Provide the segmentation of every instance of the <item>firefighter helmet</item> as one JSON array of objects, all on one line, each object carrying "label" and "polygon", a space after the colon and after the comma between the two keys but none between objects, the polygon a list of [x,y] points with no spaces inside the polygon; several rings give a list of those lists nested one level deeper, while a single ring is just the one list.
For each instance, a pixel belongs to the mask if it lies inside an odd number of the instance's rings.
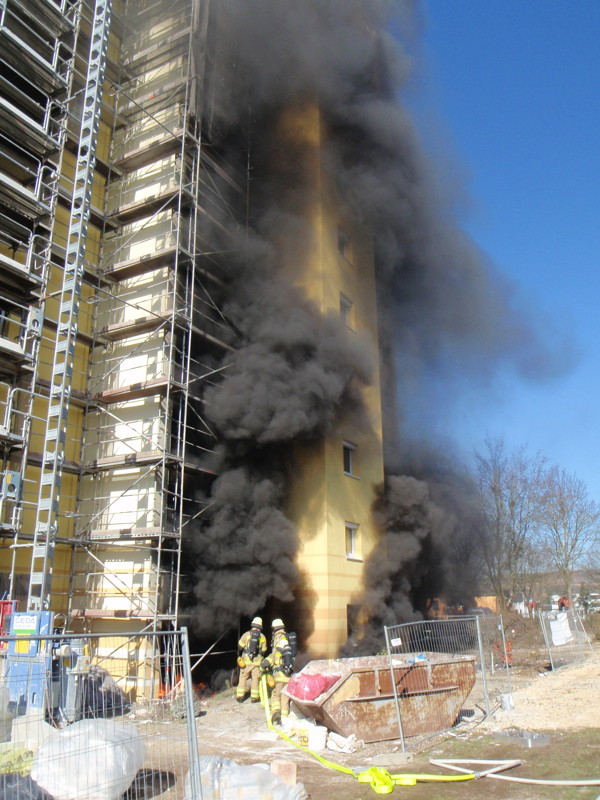
[{"label": "firefighter helmet", "polygon": [[262,629],[263,623],[262,618],[257,616],[258,617],[253,618],[251,625],[252,627],[256,627]]},{"label": "firefighter helmet", "polygon": [[284,629],[284,625],[283,621],[279,618],[272,620],[272,626],[271,626],[273,631]]}]

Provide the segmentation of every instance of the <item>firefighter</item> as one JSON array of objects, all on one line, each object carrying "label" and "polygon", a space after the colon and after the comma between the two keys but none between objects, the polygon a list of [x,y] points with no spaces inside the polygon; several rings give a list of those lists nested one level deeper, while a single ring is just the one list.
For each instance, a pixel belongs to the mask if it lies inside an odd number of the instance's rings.
[{"label": "firefighter", "polygon": [[260,701],[259,690],[259,683],[261,672],[260,665],[267,651],[267,641],[262,631],[263,624],[261,617],[255,617],[251,623],[251,629],[243,634],[238,643],[239,652],[237,661],[240,668],[240,674],[236,692],[236,700],[241,703],[245,700],[247,692],[247,683],[250,679],[250,698],[253,703]]},{"label": "firefighter", "polygon": [[289,715],[290,701],[289,697],[282,692],[287,684],[292,673],[295,654],[294,649],[286,632],[283,621],[278,618],[272,621],[272,631],[271,652],[268,657],[263,660],[260,667],[263,672],[271,671],[275,682],[271,700],[271,716],[273,724],[281,724],[282,716],[286,717]]}]

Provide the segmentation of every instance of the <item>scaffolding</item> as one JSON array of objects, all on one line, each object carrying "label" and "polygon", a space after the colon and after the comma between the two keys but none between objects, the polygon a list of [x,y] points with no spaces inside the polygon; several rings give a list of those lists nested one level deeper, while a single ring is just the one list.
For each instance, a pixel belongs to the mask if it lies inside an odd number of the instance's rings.
[{"label": "scaffolding", "polygon": [[1,161],[0,184],[0,289],[1,319],[0,342],[0,380],[2,471],[2,490],[0,500],[0,528],[4,544],[10,547],[10,573],[3,590],[11,597],[16,593],[17,558],[21,547],[26,550],[26,558],[38,553],[30,520],[22,519],[28,510],[30,519],[36,505],[33,499],[40,481],[32,475],[32,465],[40,462],[40,453],[35,450],[35,436],[46,416],[39,402],[48,396],[41,369],[43,340],[51,336],[52,320],[45,321],[47,296],[52,290],[53,270],[65,259],[66,247],[57,215],[61,172],[64,158],[69,104],[73,93],[74,54],[81,18],[79,6],[67,0],[35,0],[25,3],[14,0],[1,0],[0,5],[0,137]]},{"label": "scaffolding", "polygon": [[[4,470],[0,506],[1,533],[11,550],[10,576],[5,589],[9,598],[26,596],[28,609],[49,608],[65,613],[69,625],[85,630],[131,629],[132,620],[142,629],[174,628],[179,612],[183,537],[199,515],[217,464],[214,435],[203,415],[202,387],[214,379],[223,356],[235,346],[235,335],[219,310],[225,290],[225,264],[234,245],[233,236],[246,217],[246,158],[242,147],[226,157],[203,119],[214,119],[214,108],[208,108],[210,3],[206,0],[128,1],[0,0],[3,21],[16,14],[22,38],[23,17],[43,10],[55,23],[44,27],[44,47],[29,43],[53,68],[38,69],[35,104],[9,70],[14,89],[9,101],[19,106],[27,135],[16,136],[20,148],[30,149],[34,168],[18,181],[24,157],[14,156],[15,167],[0,179],[0,261],[2,380],[4,423],[0,428]],[[12,110],[1,100],[0,125],[4,136]],[[12,29],[3,23],[0,35],[8,36]]]},{"label": "scaffolding", "polygon": [[56,339],[54,345],[39,489],[33,540],[27,608],[37,610],[50,607],[53,567],[53,557],[58,531],[59,500],[67,435],[68,419],[83,280],[86,243],[90,214],[101,106],[101,93],[98,88],[104,84],[111,7],[110,0],[97,0],[93,15],[79,135],[62,283],[58,304]]}]

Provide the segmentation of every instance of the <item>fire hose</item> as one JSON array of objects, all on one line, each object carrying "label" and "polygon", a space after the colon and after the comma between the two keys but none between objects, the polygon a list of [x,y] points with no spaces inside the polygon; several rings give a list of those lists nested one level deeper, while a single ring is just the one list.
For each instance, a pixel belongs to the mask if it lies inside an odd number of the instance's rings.
[{"label": "fire hose", "polygon": [[262,674],[260,685],[261,699],[264,705],[267,724],[270,730],[275,732],[281,739],[308,753],[326,767],[352,776],[362,783],[368,783],[377,794],[386,794],[391,793],[396,785],[414,785],[419,782],[457,782],[471,780],[485,776],[493,772],[519,765],[521,761],[499,762],[494,762],[495,766],[483,772],[469,772],[457,775],[444,775],[413,773],[403,774],[391,774],[388,770],[378,767],[372,767],[358,771],[354,768],[341,765],[324,758],[314,751],[293,740],[282,731],[275,728],[271,719],[266,676]]},{"label": "fire hose", "polygon": [[[496,774],[490,774],[489,777],[513,782],[534,785],[560,786],[571,787],[600,786],[600,778],[576,780],[542,779],[525,778],[521,777]],[[437,759],[430,759],[430,764],[458,771],[467,771],[464,767],[459,765],[493,763],[471,759],[457,759],[453,760]]]},{"label": "fire hose", "polygon": [[[442,775],[430,773],[403,773],[393,774],[384,768],[372,767],[358,771],[353,768],[341,765],[324,758],[314,751],[290,738],[281,730],[274,728],[271,718],[266,677],[263,673],[260,683],[261,699],[264,705],[268,728],[285,741],[309,754],[326,767],[352,776],[362,783],[368,783],[377,794],[388,794],[393,792],[395,786],[408,786],[423,782],[456,782],[488,778],[493,778],[520,783],[535,785],[568,786],[600,786],[600,779],[578,780],[552,780],[524,778],[498,774],[521,764],[521,760],[516,759],[512,760],[440,759],[430,759],[430,764],[462,773],[457,775]],[[481,770],[469,769],[467,765],[488,766]]]}]

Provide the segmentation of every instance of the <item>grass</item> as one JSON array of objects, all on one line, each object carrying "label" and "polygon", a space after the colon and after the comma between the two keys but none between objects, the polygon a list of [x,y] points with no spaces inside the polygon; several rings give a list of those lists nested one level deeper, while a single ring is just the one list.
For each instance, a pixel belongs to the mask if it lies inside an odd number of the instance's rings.
[{"label": "grass", "polygon": [[[457,798],[480,800],[506,800],[595,800],[600,793],[600,728],[581,731],[546,731],[550,737],[550,744],[529,748],[520,744],[496,742],[492,734],[472,732],[468,738],[451,739],[440,742],[430,750],[415,757],[413,763],[393,772],[404,773],[418,773],[457,774],[430,765],[429,759],[522,760],[521,766],[507,771],[504,775],[546,780],[581,780],[598,779],[599,785],[588,787],[568,787],[522,784],[492,778],[454,783],[418,783],[414,786],[396,786],[391,797],[415,800],[450,800]],[[378,796],[370,787],[360,784],[352,778],[327,771],[321,768],[307,772],[304,762],[300,771],[313,800],[373,800]],[[358,764],[361,753],[356,753]],[[473,769],[483,768],[474,764]]]}]

